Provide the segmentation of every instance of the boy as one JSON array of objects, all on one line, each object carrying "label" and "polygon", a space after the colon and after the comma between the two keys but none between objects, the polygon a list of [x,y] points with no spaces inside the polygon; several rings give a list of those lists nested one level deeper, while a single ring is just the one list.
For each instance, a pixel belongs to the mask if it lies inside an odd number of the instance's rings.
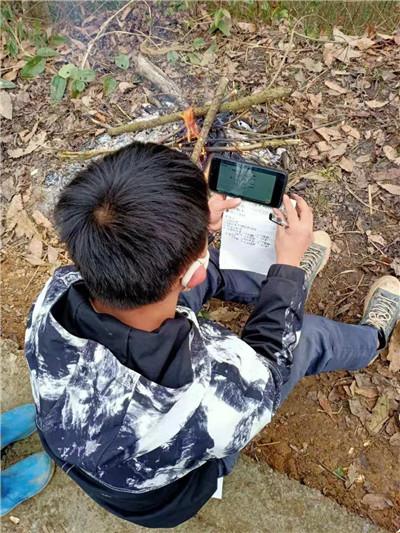
[{"label": "boy", "polygon": [[[204,174],[182,153],[154,144],[134,143],[82,170],[62,193],[55,210],[56,226],[76,266],[62,267],[55,272],[34,304],[26,335],[26,349],[37,412],[37,426],[46,451],[95,501],[120,517],[147,527],[172,527],[192,517],[215,492],[218,478],[231,472],[239,452],[265,426],[295,383],[304,375],[338,369],[357,369],[367,365],[387,343],[400,309],[399,280],[387,276],[374,286],[368,298],[362,325],[339,324],[320,317],[303,316],[304,299],[315,276],[327,260],[330,239],[321,231],[318,243],[312,244],[312,211],[299,196],[295,210],[286,195],[284,200],[288,228],[279,227],[276,242],[277,263],[271,267],[267,277],[236,271],[219,271],[217,250],[207,250],[207,230],[219,228],[223,209],[237,205],[237,200],[209,199]],[[256,304],[240,339],[215,323],[195,318],[203,303],[213,296],[226,300]]]}]

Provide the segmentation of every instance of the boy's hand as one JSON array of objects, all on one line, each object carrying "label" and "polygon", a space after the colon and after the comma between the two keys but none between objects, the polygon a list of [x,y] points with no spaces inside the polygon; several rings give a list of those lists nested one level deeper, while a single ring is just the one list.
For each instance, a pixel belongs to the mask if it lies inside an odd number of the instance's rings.
[{"label": "boy's hand", "polygon": [[297,203],[296,208],[294,208],[288,196],[284,194],[283,201],[285,209],[285,213],[274,208],[275,214],[280,218],[285,220],[288,225],[287,227],[278,226],[275,245],[276,251],[276,263],[289,265],[298,267],[302,257],[309,246],[312,242],[313,236],[313,215],[312,210],[305,201],[299,195],[292,194]]},{"label": "boy's hand", "polygon": [[209,224],[208,228],[210,232],[214,232],[220,230],[222,226],[222,217],[225,210],[231,209],[237,207],[241,202],[240,198],[229,198],[227,199],[225,195],[219,194],[215,194],[209,199],[208,206],[209,204],[210,214]]}]

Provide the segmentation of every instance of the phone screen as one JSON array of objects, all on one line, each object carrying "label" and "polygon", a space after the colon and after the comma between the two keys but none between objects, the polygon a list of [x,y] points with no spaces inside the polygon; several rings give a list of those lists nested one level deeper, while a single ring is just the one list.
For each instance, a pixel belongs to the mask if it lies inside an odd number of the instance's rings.
[{"label": "phone screen", "polygon": [[276,174],[266,169],[255,168],[247,164],[236,162],[232,163],[228,161],[221,161],[219,169],[217,185],[217,191],[247,198],[259,202],[270,204],[272,199],[276,180]]}]

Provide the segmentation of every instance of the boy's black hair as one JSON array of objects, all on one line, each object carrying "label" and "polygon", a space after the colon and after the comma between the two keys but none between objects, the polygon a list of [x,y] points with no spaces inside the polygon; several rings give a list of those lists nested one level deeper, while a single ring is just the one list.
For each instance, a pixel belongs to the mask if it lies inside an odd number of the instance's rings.
[{"label": "boy's black hair", "polygon": [[165,297],[172,285],[183,272],[184,268],[201,255],[206,243],[209,214],[207,185],[202,172],[185,154],[157,144],[135,142],[100,160],[92,163],[78,174],[62,192],[55,208],[55,222],[61,238],[66,244],[71,257],[79,269],[92,297],[96,298],[108,305],[122,309],[132,308],[158,301]]}]

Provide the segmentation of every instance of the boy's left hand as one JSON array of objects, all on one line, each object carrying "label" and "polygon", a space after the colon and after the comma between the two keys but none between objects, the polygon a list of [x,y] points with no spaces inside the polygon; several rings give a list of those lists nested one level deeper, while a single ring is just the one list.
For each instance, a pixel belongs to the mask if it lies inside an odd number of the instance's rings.
[{"label": "boy's left hand", "polygon": [[222,226],[222,219],[224,211],[237,207],[241,202],[240,198],[228,198],[224,195],[216,193],[212,195],[208,202],[210,213],[209,225],[208,228],[210,232],[214,232],[220,230]]}]

